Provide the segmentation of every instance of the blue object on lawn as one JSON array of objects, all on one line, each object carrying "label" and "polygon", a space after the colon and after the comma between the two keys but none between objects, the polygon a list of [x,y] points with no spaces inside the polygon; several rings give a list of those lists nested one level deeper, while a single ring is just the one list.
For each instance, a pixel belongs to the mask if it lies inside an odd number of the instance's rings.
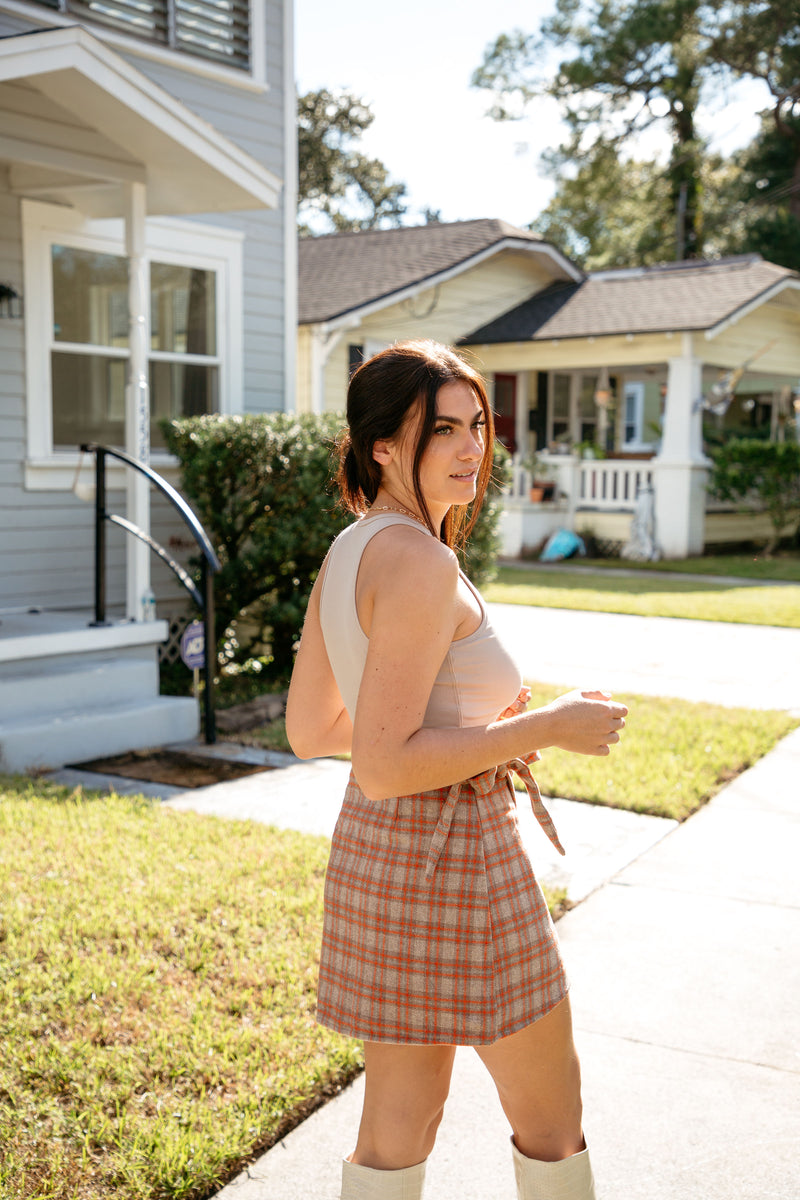
[{"label": "blue object on lawn", "polygon": [[577,555],[586,556],[586,549],[583,540],[573,532],[564,529],[560,529],[550,536],[540,556],[540,561],[547,562],[559,561]]}]

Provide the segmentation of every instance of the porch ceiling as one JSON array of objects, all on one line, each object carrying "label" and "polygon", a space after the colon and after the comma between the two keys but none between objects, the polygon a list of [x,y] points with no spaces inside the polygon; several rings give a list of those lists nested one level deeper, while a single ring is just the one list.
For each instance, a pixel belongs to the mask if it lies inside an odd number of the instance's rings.
[{"label": "porch ceiling", "polygon": [[146,185],[148,213],[166,215],[276,208],[282,181],[80,26],[73,26],[0,39],[0,162],[8,164],[12,191],[21,196],[70,205],[89,216],[104,217],[124,215],[124,183],[140,182]]}]

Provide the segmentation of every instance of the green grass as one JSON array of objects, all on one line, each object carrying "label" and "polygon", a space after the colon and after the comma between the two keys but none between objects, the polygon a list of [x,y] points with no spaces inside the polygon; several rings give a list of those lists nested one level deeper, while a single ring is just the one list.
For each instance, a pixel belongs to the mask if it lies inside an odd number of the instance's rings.
[{"label": "green grass", "polygon": [[571,572],[567,566],[545,570],[501,568],[495,581],[485,587],[483,593],[487,601],[549,607],[650,616],[682,618],[800,628],[800,586],[762,587],[746,584],[739,586],[704,582],[681,575],[669,579],[650,577],[644,574],[633,577],[619,574]]},{"label": "green grass", "polygon": [[142,798],[91,797],[41,782],[0,780],[0,1038],[0,1194],[5,1200],[164,1199],[207,1196],[361,1068],[358,1045],[319,1027],[314,1020],[316,971],[327,841],[256,825],[174,813]]},{"label": "green grass", "polygon": [[[785,712],[752,710],[657,697],[619,694],[614,696],[630,708],[621,742],[612,748],[610,756],[600,758],[576,755],[548,748],[532,769],[543,794],[574,799],[680,820],[685,819],[739,773],[757,761],[800,722]],[[541,707],[571,688],[531,683],[531,708]]]},{"label": "green grass", "polygon": [[598,559],[584,558],[574,560],[577,565],[592,566],[607,569],[658,571],[692,575],[700,574],[759,580],[800,583],[800,554],[786,551],[768,557],[761,553],[730,555],[714,555],[674,560],[661,560],[654,562],[636,562],[618,559]]}]

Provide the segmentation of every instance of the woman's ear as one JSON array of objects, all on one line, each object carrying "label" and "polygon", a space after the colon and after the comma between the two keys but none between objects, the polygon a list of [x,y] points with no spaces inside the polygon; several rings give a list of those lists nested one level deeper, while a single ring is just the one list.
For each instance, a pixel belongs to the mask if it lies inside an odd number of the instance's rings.
[{"label": "woman's ear", "polygon": [[395,452],[395,444],[393,440],[389,439],[377,439],[373,446],[372,453],[373,460],[381,466],[388,466],[393,460]]}]

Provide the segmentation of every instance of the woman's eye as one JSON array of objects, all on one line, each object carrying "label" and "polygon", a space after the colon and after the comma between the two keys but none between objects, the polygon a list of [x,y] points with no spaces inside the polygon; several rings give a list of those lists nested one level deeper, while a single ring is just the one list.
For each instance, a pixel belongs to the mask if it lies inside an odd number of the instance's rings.
[{"label": "woman's eye", "polygon": [[436,429],[435,432],[438,435],[444,434],[448,434],[452,432],[452,427],[448,426],[444,426]]}]

